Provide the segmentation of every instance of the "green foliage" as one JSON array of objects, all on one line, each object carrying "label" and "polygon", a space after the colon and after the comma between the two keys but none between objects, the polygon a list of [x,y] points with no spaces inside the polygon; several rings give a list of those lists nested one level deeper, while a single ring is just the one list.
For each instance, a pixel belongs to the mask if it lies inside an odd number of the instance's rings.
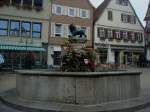
[{"label": "green foliage", "polygon": [[75,50],[73,47],[69,46],[65,49],[65,52],[63,56],[62,57],[62,71],[69,72],[83,72],[94,71],[95,67],[95,62],[96,56],[95,52],[91,49],[87,49]]}]

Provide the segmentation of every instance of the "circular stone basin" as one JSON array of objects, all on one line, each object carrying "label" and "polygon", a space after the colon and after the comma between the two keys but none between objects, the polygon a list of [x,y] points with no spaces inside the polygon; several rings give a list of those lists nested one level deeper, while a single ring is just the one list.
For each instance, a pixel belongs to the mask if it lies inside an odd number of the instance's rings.
[{"label": "circular stone basin", "polygon": [[52,72],[36,71],[20,70],[22,71],[17,71],[16,86],[17,92],[17,96],[21,97],[23,99],[37,101],[44,101],[61,103],[78,104],[82,105],[99,104],[108,102],[121,100],[138,97],[140,90],[140,72],[116,71],[118,72],[76,72]]}]

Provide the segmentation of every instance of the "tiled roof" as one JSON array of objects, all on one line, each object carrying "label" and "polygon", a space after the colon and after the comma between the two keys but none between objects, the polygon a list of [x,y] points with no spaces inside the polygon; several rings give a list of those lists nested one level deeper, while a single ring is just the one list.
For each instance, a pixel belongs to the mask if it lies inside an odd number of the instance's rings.
[{"label": "tiled roof", "polygon": [[145,20],[150,20],[150,1],[149,3],[146,15],[144,19]]}]

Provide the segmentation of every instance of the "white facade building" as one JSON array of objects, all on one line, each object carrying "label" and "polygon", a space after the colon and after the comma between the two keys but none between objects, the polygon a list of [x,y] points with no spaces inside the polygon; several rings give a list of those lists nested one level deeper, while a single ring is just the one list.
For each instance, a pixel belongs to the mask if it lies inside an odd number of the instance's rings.
[{"label": "white facade building", "polygon": [[131,4],[129,0],[104,0],[104,2],[99,6],[95,12],[94,19],[94,47],[97,51],[99,54],[99,63],[106,63],[107,57],[107,50],[109,45],[111,46],[112,52],[115,58],[115,63],[118,64],[133,64],[138,60],[140,53],[141,55],[144,51],[144,44],[145,46],[144,39],[144,29]]}]

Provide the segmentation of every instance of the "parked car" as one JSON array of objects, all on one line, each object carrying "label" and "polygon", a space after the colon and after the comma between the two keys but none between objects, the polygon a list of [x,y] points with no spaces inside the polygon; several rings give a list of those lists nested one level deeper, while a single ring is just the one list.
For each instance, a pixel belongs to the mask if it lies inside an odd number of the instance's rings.
[{"label": "parked car", "polygon": [[0,68],[1,68],[3,63],[5,62],[4,59],[3,55],[1,53],[0,55]]}]

